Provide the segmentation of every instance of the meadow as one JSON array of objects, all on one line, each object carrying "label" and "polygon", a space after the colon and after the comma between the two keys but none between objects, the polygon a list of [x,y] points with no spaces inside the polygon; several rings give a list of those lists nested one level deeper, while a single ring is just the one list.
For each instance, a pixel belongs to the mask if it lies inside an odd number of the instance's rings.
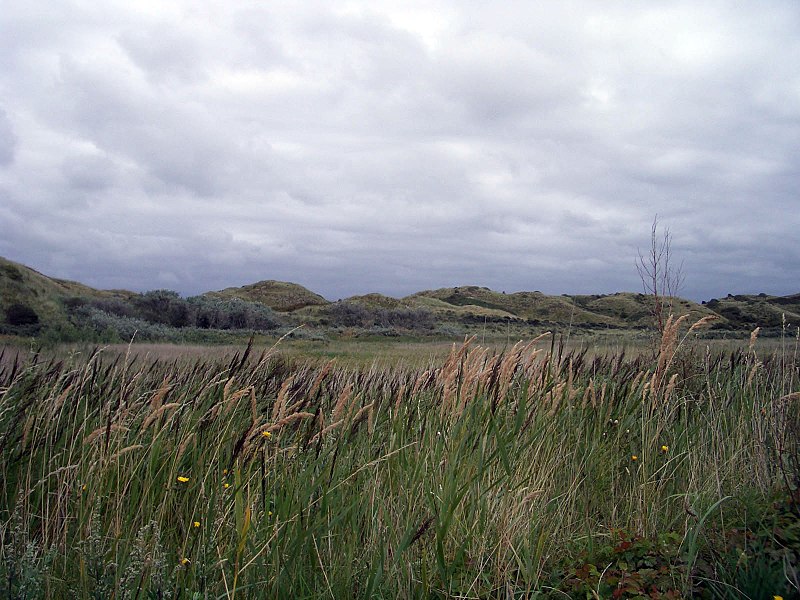
[{"label": "meadow", "polygon": [[393,360],[346,360],[257,346],[172,354],[162,349],[64,349],[47,354],[7,349],[0,364],[0,595],[16,598],[750,598],[798,597],[800,542],[800,412],[800,366],[796,338],[762,348],[756,332],[739,347],[713,348],[692,341],[705,322],[689,324],[685,317],[668,323],[661,340],[647,348],[598,352],[567,346],[547,335],[514,345],[480,346],[474,339],[419,355],[419,348],[399,349]]}]

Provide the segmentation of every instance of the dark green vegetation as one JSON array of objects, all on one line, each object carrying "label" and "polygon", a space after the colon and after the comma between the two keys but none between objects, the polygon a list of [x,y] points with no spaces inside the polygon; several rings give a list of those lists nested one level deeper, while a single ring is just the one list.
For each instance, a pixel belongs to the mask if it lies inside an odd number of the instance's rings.
[{"label": "dark green vegetation", "polygon": [[[77,283],[49,278],[20,264],[0,259],[0,334],[37,337],[41,342],[92,341],[105,343],[136,340],[190,343],[235,343],[247,338],[254,331],[276,338],[304,325],[291,336],[321,342],[332,339],[363,337],[404,337],[452,339],[474,334],[482,340],[509,340],[534,336],[546,330],[565,331],[587,337],[643,333],[653,328],[652,297],[627,292],[608,295],[547,296],[539,292],[504,293],[477,286],[450,288],[421,292],[398,300],[373,293],[332,303],[297,284],[267,281],[184,299],[168,289],[138,294],[121,290],[99,291]],[[754,296],[732,296],[699,304],[677,298],[671,300],[671,312],[697,319],[708,316],[716,317],[704,336],[721,337],[746,333],[760,326],[762,336],[786,334],[787,324],[800,322],[800,295],[779,297],[762,295]]]},{"label": "dark green vegetation", "polygon": [[627,358],[623,352],[597,356],[564,350],[550,338],[496,352],[466,343],[432,368],[370,366],[347,368],[328,362],[292,359],[250,347],[212,358],[147,359],[135,354],[5,354],[0,366],[0,595],[17,598],[706,598],[797,598],[799,565],[800,393],[797,346],[787,341],[777,353],[760,351],[754,335],[752,347],[718,354],[689,346],[688,319],[669,323],[656,353]]}]

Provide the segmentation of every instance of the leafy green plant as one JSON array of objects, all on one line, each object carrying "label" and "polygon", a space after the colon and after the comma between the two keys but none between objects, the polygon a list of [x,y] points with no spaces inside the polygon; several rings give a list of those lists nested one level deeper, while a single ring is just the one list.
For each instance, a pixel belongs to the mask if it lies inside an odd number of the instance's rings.
[{"label": "leafy green plant", "polygon": [[35,310],[29,306],[24,304],[15,303],[10,305],[6,310],[6,322],[12,326],[25,326],[36,325],[39,321],[39,317]]},{"label": "leafy green plant", "polygon": [[686,566],[680,558],[681,538],[675,533],[662,534],[654,541],[622,531],[614,531],[608,543],[600,546],[592,556],[585,556],[585,564],[573,570],[561,588],[577,597],[594,598],[642,598],[675,599],[682,597],[681,585]]},{"label": "leafy green plant", "polygon": [[717,533],[720,543],[706,545],[696,563],[695,578],[698,583],[697,592],[705,597],[721,599],[748,598],[752,600],[772,600],[773,596],[796,597],[800,591],[797,569],[800,562],[800,523],[792,509],[793,498],[785,496],[765,508],[759,520],[748,526],[733,528]]},{"label": "leafy green plant", "polygon": [[40,543],[30,537],[23,521],[20,511],[15,511],[14,516],[0,531],[0,552],[2,559],[0,566],[0,593],[3,597],[23,600],[34,599],[44,597],[47,577],[51,569],[54,557],[53,549],[43,550]]}]

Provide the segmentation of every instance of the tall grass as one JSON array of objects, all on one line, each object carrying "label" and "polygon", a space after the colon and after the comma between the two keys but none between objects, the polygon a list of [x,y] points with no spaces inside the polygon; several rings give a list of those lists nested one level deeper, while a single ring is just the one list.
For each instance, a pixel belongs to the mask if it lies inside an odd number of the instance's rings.
[{"label": "tall grass", "polygon": [[[695,561],[710,523],[739,522],[781,489],[793,486],[792,459],[797,456],[797,364],[782,354],[759,356],[754,348],[716,355],[687,346],[681,320],[669,323],[656,357],[594,356],[533,342],[496,352],[468,343],[455,347],[442,365],[428,369],[376,366],[353,369],[244,351],[224,358],[167,361],[93,353],[46,359],[0,360],[0,590],[13,597],[159,598],[264,597],[527,597],[559,587],[571,567],[621,530],[652,539],[669,530],[683,536],[684,561]],[[675,586],[688,594],[695,584],[689,563]]]}]

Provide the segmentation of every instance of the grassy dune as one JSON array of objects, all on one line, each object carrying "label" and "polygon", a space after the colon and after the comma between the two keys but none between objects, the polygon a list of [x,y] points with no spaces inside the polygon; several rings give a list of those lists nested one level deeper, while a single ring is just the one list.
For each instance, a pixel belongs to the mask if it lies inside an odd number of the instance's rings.
[{"label": "grassy dune", "polygon": [[687,325],[671,323],[656,353],[634,356],[567,351],[543,339],[499,352],[468,343],[454,348],[436,367],[350,366],[248,350],[225,355],[164,358],[95,353],[0,360],[0,592],[9,597],[148,598],[563,598],[796,597],[800,535],[794,499],[798,473],[798,366],[795,347],[765,354],[756,345],[728,352],[706,352],[684,343]]}]

